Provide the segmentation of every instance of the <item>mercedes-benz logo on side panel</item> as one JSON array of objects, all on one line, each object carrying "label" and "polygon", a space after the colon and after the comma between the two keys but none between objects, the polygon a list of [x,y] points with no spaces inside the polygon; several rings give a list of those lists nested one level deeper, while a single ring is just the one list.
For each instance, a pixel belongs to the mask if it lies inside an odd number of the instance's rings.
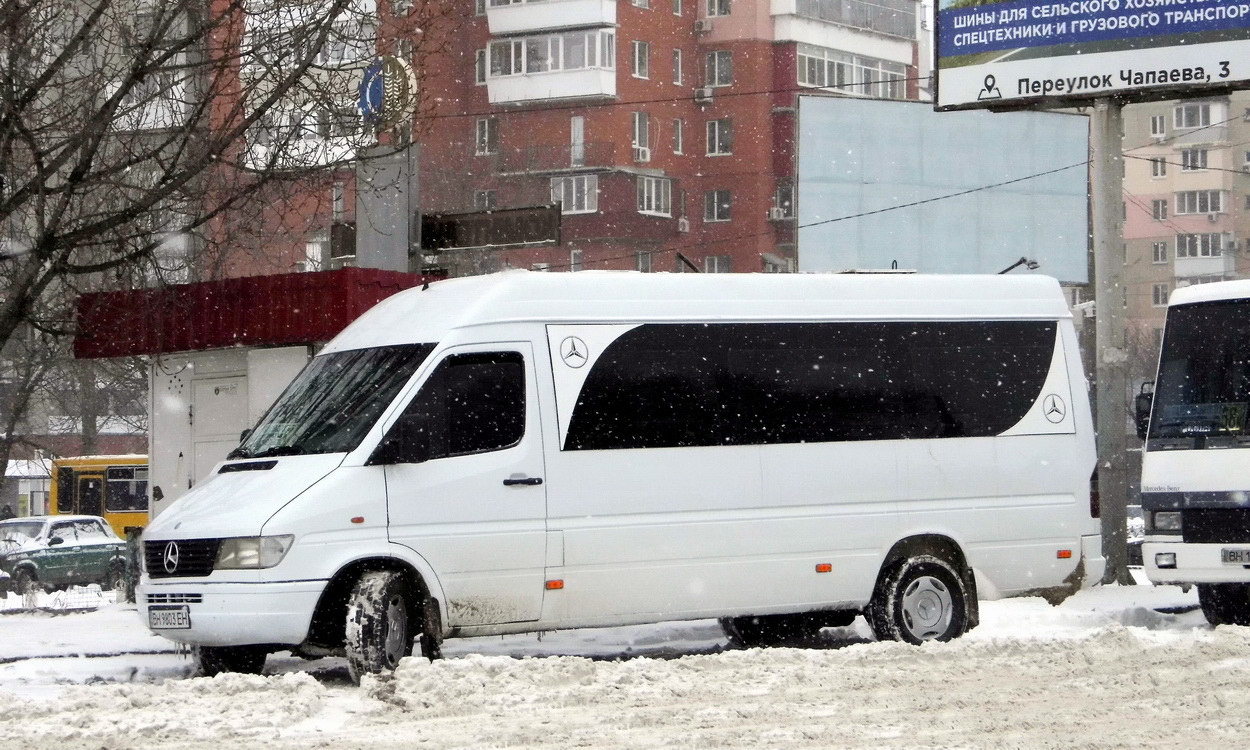
[{"label": "mercedes-benz logo on side panel", "polygon": [[166,572],[170,574],[176,571],[179,561],[179,556],[180,552],[177,543],[171,541],[166,545],[163,556],[163,566]]},{"label": "mercedes-benz logo on side panel", "polygon": [[1062,398],[1054,394],[1050,394],[1044,399],[1043,406],[1043,412],[1045,417],[1051,422],[1056,424],[1063,421],[1066,415],[1066,405]]},{"label": "mercedes-benz logo on side panel", "polygon": [[585,365],[588,360],[588,350],[584,342],[579,338],[575,336],[568,336],[561,343],[559,349],[560,356],[566,365],[572,368],[579,368]]}]

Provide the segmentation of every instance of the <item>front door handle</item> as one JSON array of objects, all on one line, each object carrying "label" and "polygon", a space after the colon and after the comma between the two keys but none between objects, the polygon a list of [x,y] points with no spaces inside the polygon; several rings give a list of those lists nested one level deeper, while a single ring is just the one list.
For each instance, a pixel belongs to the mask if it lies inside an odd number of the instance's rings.
[{"label": "front door handle", "polygon": [[513,476],[502,480],[505,486],[534,486],[543,484],[543,479],[538,477],[533,477]]}]

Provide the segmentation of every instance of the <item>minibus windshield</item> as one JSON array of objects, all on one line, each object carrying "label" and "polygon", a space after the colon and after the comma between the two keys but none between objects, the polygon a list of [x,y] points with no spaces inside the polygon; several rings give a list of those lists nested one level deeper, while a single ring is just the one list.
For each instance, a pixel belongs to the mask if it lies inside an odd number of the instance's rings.
[{"label": "minibus windshield", "polygon": [[1177,306],[1169,309],[1162,348],[1149,439],[1238,437],[1247,436],[1247,407],[1250,402],[1250,301],[1234,300]]},{"label": "minibus windshield", "polygon": [[413,344],[344,351],[314,357],[286,389],[243,443],[226,457],[231,459],[341,452],[353,450],[383,411],[432,350],[434,344]]}]

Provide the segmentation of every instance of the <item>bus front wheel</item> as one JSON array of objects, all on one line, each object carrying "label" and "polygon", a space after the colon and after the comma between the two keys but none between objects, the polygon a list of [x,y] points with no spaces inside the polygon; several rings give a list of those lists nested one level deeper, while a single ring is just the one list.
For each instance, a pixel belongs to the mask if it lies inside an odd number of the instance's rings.
[{"label": "bus front wheel", "polygon": [[1224,625],[1250,625],[1250,584],[1233,583],[1231,584],[1198,584],[1199,601],[1204,615],[1212,626]]}]

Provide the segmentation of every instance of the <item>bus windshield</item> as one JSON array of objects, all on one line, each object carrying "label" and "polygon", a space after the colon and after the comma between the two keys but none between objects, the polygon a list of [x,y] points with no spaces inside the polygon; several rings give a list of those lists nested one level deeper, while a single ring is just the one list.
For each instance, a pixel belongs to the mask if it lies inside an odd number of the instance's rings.
[{"label": "bus windshield", "polygon": [[1149,439],[1200,438],[1250,438],[1247,428],[1247,407],[1250,403],[1250,301],[1234,300],[1176,306],[1168,311],[1166,328],[1162,346]]},{"label": "bus windshield", "polygon": [[413,344],[344,351],[315,357],[285,390],[242,444],[228,455],[229,459],[345,452],[353,449],[432,350],[434,344]]}]

